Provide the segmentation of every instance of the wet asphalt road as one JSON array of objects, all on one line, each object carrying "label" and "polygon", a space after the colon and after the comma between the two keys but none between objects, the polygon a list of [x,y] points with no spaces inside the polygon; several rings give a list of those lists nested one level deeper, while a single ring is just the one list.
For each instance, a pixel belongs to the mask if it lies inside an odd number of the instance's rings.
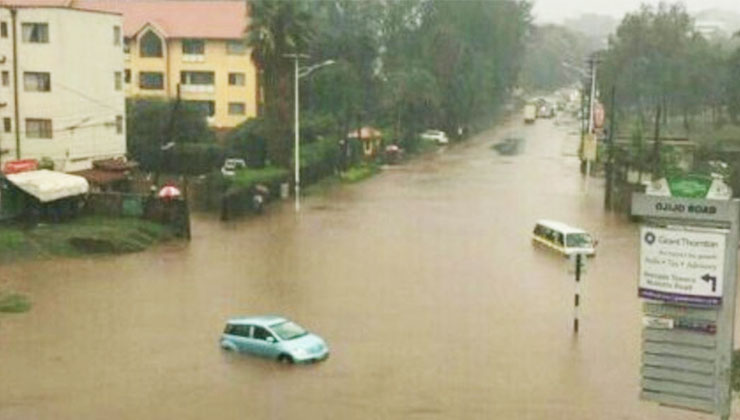
[{"label": "wet asphalt road", "polygon": [[[263,216],[225,223],[207,215],[195,215],[192,243],[166,245],[144,253],[103,258],[28,262],[0,267],[0,286],[27,293],[35,305],[30,313],[0,317],[0,419],[602,419],[708,419],[713,417],[639,402],[640,307],[637,295],[637,227],[602,211],[602,180],[592,179],[586,192],[575,155],[577,143],[566,135],[570,128],[545,119],[526,127],[517,120],[475,137],[472,141],[442,149],[401,166],[391,167],[367,182],[339,187],[304,200],[302,212],[296,216],[290,202],[273,205]],[[271,361],[221,352],[216,341],[228,316],[264,313],[284,314],[326,338],[332,355],[325,363],[306,366],[283,366]],[[601,242],[584,278],[581,332],[577,338],[571,334],[574,282],[563,259],[531,245],[530,233],[539,218],[557,219],[589,229]],[[524,138],[508,153],[500,153],[491,146],[511,136]]]}]

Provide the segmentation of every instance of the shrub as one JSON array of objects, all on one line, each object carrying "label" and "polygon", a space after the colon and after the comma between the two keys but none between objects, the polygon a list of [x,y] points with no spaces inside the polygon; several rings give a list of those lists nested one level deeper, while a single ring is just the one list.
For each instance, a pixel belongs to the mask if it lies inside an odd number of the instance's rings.
[{"label": "shrub", "polygon": [[198,175],[210,172],[215,168],[219,167],[223,164],[225,155],[224,148],[218,144],[212,143],[186,143],[179,144],[165,152],[161,167],[165,172],[180,173],[194,175]]}]

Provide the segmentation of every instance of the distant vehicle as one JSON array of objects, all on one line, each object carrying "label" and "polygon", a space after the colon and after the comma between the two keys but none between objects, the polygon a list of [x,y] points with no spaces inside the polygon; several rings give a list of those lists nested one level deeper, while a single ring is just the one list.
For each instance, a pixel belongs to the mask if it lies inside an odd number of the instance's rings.
[{"label": "distant vehicle", "polygon": [[528,124],[534,123],[536,119],[537,115],[537,109],[535,104],[526,104],[524,108],[524,122]]},{"label": "distant vehicle", "polygon": [[274,359],[284,363],[304,363],[325,360],[329,355],[329,350],[324,340],[318,336],[307,331],[297,324],[283,317],[269,315],[261,316],[234,318],[227,321],[224,331],[220,339],[220,346],[226,350],[249,353],[259,356]]},{"label": "distant vehicle", "polygon": [[386,162],[391,164],[399,162],[403,158],[404,154],[404,149],[400,147],[396,144],[390,144],[385,147],[384,151],[386,160]]},{"label": "distant vehicle", "polygon": [[221,169],[221,173],[225,176],[234,176],[238,169],[245,169],[247,166],[243,159],[233,158],[227,158],[224,163]]},{"label": "distant vehicle", "polygon": [[537,118],[554,118],[555,114],[555,109],[553,105],[549,103],[546,102],[539,106],[537,110]]},{"label": "distant vehicle", "polygon": [[439,144],[448,144],[449,140],[445,132],[438,130],[427,130],[420,134],[420,137],[423,139],[436,141],[438,145]]},{"label": "distant vehicle", "polygon": [[533,233],[533,242],[536,244],[541,244],[566,256],[580,254],[590,256],[595,256],[595,247],[598,243],[585,231],[560,222],[545,220],[541,220],[536,223]]}]

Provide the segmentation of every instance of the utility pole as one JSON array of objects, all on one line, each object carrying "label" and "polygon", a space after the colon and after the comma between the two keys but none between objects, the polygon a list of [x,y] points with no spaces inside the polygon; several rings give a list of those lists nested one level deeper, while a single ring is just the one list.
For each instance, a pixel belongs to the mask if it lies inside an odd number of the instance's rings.
[{"label": "utility pole", "polygon": [[[589,62],[591,70],[591,84],[589,104],[588,133],[589,136],[593,136],[594,132],[594,110],[596,90],[596,82],[597,60],[596,56],[592,55],[589,59]],[[585,192],[587,195],[590,175],[591,161],[587,155],[586,158],[586,169]]]},{"label": "utility pole", "polygon": [[13,43],[12,47],[13,63],[13,89],[15,137],[15,151],[16,159],[21,159],[20,123],[19,98],[19,83],[18,48],[17,13],[17,8],[10,8],[11,20]]},{"label": "utility pole", "polygon": [[159,156],[159,161],[157,166],[157,170],[155,174],[155,186],[159,187],[159,181],[164,152],[171,149],[175,145],[174,132],[175,123],[181,100],[181,84],[177,82],[176,89],[176,98],[171,110],[170,116],[165,136],[167,143],[163,144],[161,141],[157,152]]},{"label": "utility pole", "polygon": [[659,175],[660,169],[660,128],[660,120],[662,109],[661,104],[658,102],[655,119],[654,134],[653,160],[653,164],[652,177],[654,181]]},{"label": "utility pole", "polygon": [[614,163],[614,137],[616,113],[616,87],[614,84],[611,89],[610,117],[609,134],[608,132],[607,147],[606,178],[605,198],[604,205],[606,210],[611,210],[612,206],[613,181]]}]

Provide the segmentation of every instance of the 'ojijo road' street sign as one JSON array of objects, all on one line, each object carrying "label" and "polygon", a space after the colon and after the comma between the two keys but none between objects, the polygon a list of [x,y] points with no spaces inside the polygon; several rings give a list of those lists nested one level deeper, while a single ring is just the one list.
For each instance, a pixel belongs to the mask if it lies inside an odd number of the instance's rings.
[{"label": "'ojijo road' street sign", "polygon": [[640,262],[638,295],[643,298],[642,323],[642,345],[640,398],[665,405],[713,413],[725,420],[729,419],[732,399],[730,384],[734,331],[737,265],[737,245],[740,241],[740,200],[701,199],[692,193],[688,196],[635,194],[632,198],[632,214],[643,218],[643,225],[640,231]]},{"label": "'ojijo road' street sign", "polygon": [[720,232],[694,231],[682,229],[668,229],[643,226],[641,230],[641,247],[639,297],[670,302],[705,305],[718,305],[722,302],[725,246],[725,234]]}]

